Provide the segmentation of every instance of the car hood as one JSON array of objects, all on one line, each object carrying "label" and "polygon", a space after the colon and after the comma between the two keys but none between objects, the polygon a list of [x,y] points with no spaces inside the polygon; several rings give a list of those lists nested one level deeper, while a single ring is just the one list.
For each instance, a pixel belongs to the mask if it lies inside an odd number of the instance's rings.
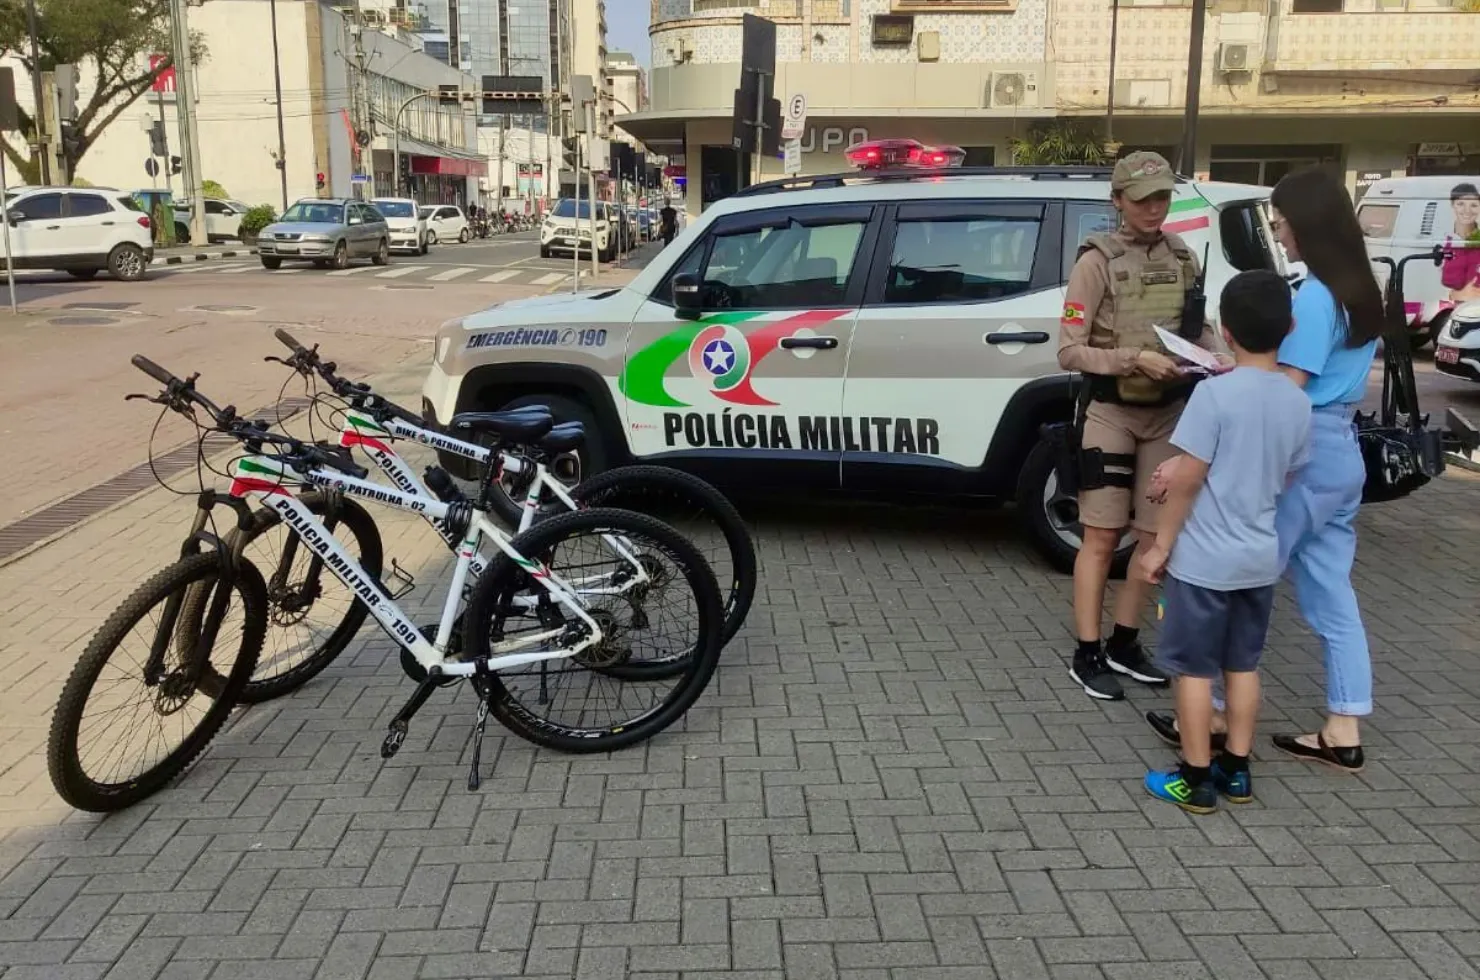
[{"label": "car hood", "polygon": [[615,294],[619,289],[609,287],[600,289],[583,290],[575,293],[560,293],[509,301],[463,317],[459,322],[463,330],[477,330],[510,325],[528,325],[533,320],[543,322],[548,318],[568,315],[573,317],[581,315],[576,310]]},{"label": "car hood", "polygon": [[262,230],[261,235],[283,233],[305,235],[315,234],[322,235],[335,235],[341,230],[341,226],[333,224],[305,222],[285,222],[271,224]]}]

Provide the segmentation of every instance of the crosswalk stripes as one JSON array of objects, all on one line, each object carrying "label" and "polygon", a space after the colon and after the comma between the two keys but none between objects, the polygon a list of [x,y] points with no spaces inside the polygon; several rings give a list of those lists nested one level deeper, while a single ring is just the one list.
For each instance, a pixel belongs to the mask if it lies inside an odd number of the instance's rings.
[{"label": "crosswalk stripes", "polygon": [[219,274],[237,274],[246,272],[259,267],[251,264],[243,264],[241,265],[230,265],[218,268],[213,271]]},{"label": "crosswalk stripes", "polygon": [[427,277],[429,281],[440,282],[450,281],[476,271],[476,267],[456,267]]},{"label": "crosswalk stripes", "polygon": [[337,277],[345,277],[372,270],[376,266],[359,266],[340,270],[331,271],[326,275]]},{"label": "crosswalk stripes", "polygon": [[533,280],[529,284],[537,286],[554,284],[568,277],[565,273],[550,273]]},{"label": "crosswalk stripes", "polygon": [[[361,277],[362,282],[372,278],[437,284],[504,284],[511,286],[548,289],[570,281],[569,270],[554,271],[549,264],[508,266],[429,264],[397,264],[388,268],[361,263],[342,270],[321,270],[307,263],[287,263],[276,269],[267,269],[254,258],[151,266],[150,272],[161,275],[236,275],[249,274],[298,275],[309,281],[321,277]],[[582,281],[590,274],[582,270]]]},{"label": "crosswalk stripes", "polygon": [[516,269],[508,269],[480,278],[478,281],[482,283],[495,283],[502,282],[515,277],[521,273]]},{"label": "crosswalk stripes", "polygon": [[377,278],[395,279],[426,270],[428,266],[421,266],[413,265],[399,267],[377,274]]}]

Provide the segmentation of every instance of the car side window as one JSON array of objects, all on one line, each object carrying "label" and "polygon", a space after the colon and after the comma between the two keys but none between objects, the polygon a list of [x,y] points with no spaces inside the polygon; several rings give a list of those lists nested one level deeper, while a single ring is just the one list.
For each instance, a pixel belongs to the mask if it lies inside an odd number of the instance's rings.
[{"label": "car side window", "polygon": [[111,213],[112,209],[104,197],[94,194],[74,194],[68,195],[68,204],[71,217],[84,217],[101,215]]},{"label": "car side window", "polygon": [[26,199],[12,206],[11,210],[19,212],[24,219],[31,220],[38,220],[60,218],[62,203],[60,194],[39,194]]},{"label": "car side window", "polygon": [[1090,235],[1102,232],[1111,232],[1117,228],[1119,222],[1117,210],[1110,203],[1088,202],[1073,202],[1065,206],[1062,279],[1065,283],[1078,257],[1079,249]]},{"label": "car side window", "polygon": [[837,305],[845,301],[848,280],[867,221],[860,220],[807,226],[794,220],[785,227],[767,227],[716,236],[702,275],[703,285],[702,304],[707,308],[738,308],[755,309]]},{"label": "car side window", "polygon": [[1394,204],[1363,204],[1356,212],[1364,237],[1371,239],[1387,239],[1393,236],[1401,206]]},{"label": "car side window", "polygon": [[457,209],[450,207],[443,207],[438,214],[438,219],[449,220],[455,220],[459,215]]},{"label": "car side window", "polygon": [[898,221],[885,287],[884,302],[904,304],[963,303],[998,300],[1030,290],[1041,222],[1033,217],[991,217],[932,218]]},{"label": "car side window", "polygon": [[215,200],[210,200],[206,202],[206,212],[210,215],[223,215],[231,213],[229,208],[223,203]]}]

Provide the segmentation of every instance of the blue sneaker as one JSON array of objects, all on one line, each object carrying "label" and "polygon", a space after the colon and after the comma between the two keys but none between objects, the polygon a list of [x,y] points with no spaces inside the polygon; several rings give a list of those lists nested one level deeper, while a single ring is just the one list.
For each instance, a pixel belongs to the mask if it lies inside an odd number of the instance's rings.
[{"label": "blue sneaker", "polygon": [[1252,802],[1253,798],[1251,774],[1248,769],[1233,774],[1221,768],[1217,761],[1214,761],[1211,768],[1211,780],[1216,790],[1232,803],[1241,804]]},{"label": "blue sneaker", "polygon": [[1168,771],[1149,771],[1145,777],[1144,785],[1148,793],[1154,797],[1176,805],[1189,812],[1197,814],[1209,814],[1216,811],[1218,794],[1211,780],[1195,787],[1186,782],[1178,768]]}]

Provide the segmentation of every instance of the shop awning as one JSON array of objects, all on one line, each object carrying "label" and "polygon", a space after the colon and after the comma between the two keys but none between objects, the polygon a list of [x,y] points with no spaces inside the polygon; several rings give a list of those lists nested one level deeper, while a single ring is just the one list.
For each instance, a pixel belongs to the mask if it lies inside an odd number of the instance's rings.
[{"label": "shop awning", "polygon": [[487,158],[475,151],[433,145],[404,137],[399,140],[399,152],[404,156],[410,156],[410,170],[412,174],[418,174],[483,177],[488,175]]},{"label": "shop awning", "polygon": [[615,117],[612,121],[615,126],[624,130],[655,153],[663,154],[665,146],[676,148],[674,152],[682,152],[688,122],[704,118],[723,118],[717,113],[713,114],[691,110],[676,111],[650,111],[626,114]]}]

